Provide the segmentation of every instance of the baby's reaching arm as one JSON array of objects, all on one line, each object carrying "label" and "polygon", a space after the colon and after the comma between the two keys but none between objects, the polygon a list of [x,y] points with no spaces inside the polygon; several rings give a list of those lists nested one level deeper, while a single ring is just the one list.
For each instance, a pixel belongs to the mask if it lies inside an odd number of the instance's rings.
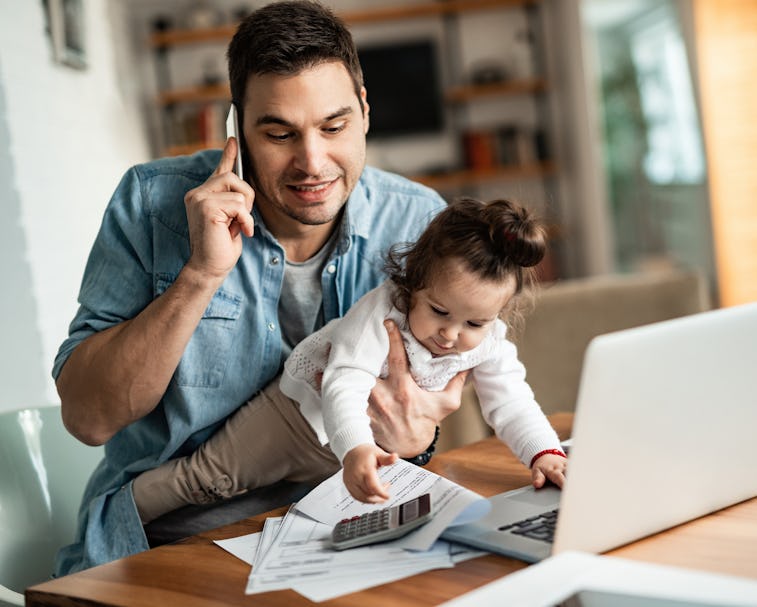
[{"label": "baby's reaching arm", "polygon": [[368,503],[380,503],[386,501],[389,497],[389,483],[382,484],[377,472],[378,468],[385,465],[390,465],[396,462],[399,456],[395,453],[388,453],[374,444],[364,443],[349,450],[343,459],[343,477],[344,483],[351,495],[357,500]]},{"label": "baby's reaching arm", "polygon": [[567,466],[567,461],[566,457],[556,451],[537,454],[531,466],[531,471],[532,483],[535,488],[541,488],[547,480],[562,488],[564,483]]}]

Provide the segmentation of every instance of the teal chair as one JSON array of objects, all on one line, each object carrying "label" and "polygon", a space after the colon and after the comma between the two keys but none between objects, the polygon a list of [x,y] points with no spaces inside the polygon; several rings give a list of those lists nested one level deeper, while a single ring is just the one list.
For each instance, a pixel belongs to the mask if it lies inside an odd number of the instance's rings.
[{"label": "teal chair", "polygon": [[87,480],[104,453],[102,447],[88,447],[70,436],[62,424],[59,406],[49,406],[0,414],[0,607],[7,605],[23,605],[23,592],[26,587],[49,579],[52,572],[55,554],[60,547],[73,541],[79,504]]}]

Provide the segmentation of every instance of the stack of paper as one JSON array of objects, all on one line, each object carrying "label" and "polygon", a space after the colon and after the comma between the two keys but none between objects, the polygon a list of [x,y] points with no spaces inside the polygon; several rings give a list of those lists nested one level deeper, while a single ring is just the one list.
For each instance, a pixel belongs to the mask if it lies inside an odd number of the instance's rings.
[{"label": "stack of paper", "polygon": [[[247,594],[292,588],[315,602],[324,600],[433,569],[453,567],[456,562],[484,554],[479,551],[469,550],[437,539],[448,525],[469,522],[485,514],[491,505],[484,498],[442,477],[399,459],[396,464],[378,470],[382,481],[391,483],[391,498],[387,503],[378,505],[360,503],[351,497],[344,486],[340,472],[320,485],[293,507],[284,518],[268,518],[261,534],[217,542],[220,546],[250,563],[252,567],[246,590]],[[401,503],[427,492],[431,494],[433,517],[431,521],[399,540],[341,551],[330,549],[330,536],[334,524],[342,519]]]}]

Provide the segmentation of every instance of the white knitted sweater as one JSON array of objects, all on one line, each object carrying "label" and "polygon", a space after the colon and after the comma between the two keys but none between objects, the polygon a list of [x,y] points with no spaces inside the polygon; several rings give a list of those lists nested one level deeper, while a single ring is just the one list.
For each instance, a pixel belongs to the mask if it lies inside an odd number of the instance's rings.
[{"label": "white knitted sweater", "polygon": [[[328,444],[341,462],[349,450],[360,444],[374,442],[367,410],[369,394],[378,377],[386,377],[389,343],[383,320],[392,318],[400,328],[413,377],[418,385],[428,391],[441,391],[458,372],[469,369],[485,420],[524,464],[528,465],[535,454],[547,449],[560,449],[559,439],[541,410],[525,380],[525,369],[518,359],[515,346],[506,339],[506,325],[498,319],[480,345],[470,351],[435,357],[416,340],[407,328],[406,317],[392,305],[392,284],[387,281],[360,299],[343,318],[334,320],[298,344],[286,362],[280,387],[286,395],[300,403],[300,410],[323,444]],[[321,390],[318,384],[322,373]]]}]

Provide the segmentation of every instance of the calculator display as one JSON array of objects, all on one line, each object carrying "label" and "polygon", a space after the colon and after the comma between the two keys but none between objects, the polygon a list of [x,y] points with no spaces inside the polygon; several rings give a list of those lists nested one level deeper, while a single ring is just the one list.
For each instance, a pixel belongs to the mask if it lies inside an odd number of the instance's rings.
[{"label": "calculator display", "polygon": [[414,520],[417,518],[426,514],[430,511],[430,501],[426,496],[422,496],[428,499],[423,499],[413,500],[405,503],[400,506],[400,524],[404,524]]}]

